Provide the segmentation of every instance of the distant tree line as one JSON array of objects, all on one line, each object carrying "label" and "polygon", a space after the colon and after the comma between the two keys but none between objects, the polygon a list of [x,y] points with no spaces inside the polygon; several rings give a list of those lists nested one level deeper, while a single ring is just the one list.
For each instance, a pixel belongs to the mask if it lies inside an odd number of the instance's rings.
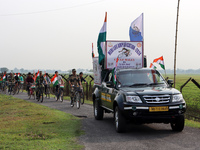
[{"label": "distant tree line", "polygon": [[[47,73],[54,74],[56,70],[57,71],[60,72],[58,73],[71,74],[71,69],[67,70],[68,71],[57,70],[45,69],[47,70],[43,69],[28,69],[20,68],[22,69],[15,68],[12,70],[9,69],[5,67],[1,67],[3,68],[0,68],[0,73],[4,72],[5,71],[9,73],[9,72],[20,73],[26,73],[30,72],[32,73],[33,71],[37,72],[39,70]],[[90,74],[94,72],[93,71],[92,69],[83,69],[79,68],[75,70],[77,70],[77,73],[83,72],[84,73]]]}]

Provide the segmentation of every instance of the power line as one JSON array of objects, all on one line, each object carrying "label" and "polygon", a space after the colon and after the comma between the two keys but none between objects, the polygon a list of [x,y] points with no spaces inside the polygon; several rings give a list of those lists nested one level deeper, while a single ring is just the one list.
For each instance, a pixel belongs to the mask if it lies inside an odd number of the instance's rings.
[{"label": "power line", "polygon": [[77,5],[73,6],[65,7],[56,9],[46,10],[34,12],[19,13],[11,14],[0,14],[0,16],[9,16],[22,15],[37,14],[41,13],[45,13],[57,11],[69,9],[79,7],[85,6],[93,4],[98,3],[105,1],[106,0],[98,0],[100,1],[93,2],[82,4]]}]

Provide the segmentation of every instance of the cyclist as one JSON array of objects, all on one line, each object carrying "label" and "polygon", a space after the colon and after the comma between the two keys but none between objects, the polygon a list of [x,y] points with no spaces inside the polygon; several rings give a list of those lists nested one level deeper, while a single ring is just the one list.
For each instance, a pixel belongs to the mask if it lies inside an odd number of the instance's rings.
[{"label": "cyclist", "polygon": [[80,79],[78,75],[76,75],[76,69],[72,69],[72,73],[69,77],[69,82],[71,89],[71,96],[70,94],[71,100],[71,105],[73,108],[73,103],[74,91],[75,93],[73,86],[80,86],[78,85],[82,86]]},{"label": "cyclist", "polygon": [[11,92],[9,91],[13,88],[15,81],[15,77],[14,79],[13,73],[9,73],[11,74],[7,77],[8,85],[8,92]]},{"label": "cyclist", "polygon": [[[39,75],[36,79],[36,96],[39,96],[38,95],[39,85],[42,85],[43,88],[43,84],[44,80],[47,85],[47,82],[43,75],[42,76],[42,71],[40,71]],[[39,97],[37,97],[37,98],[38,98]]]},{"label": "cyclist", "polygon": [[45,81],[43,81],[43,82],[45,89],[45,94],[48,94],[46,93],[47,87],[51,82],[48,74],[49,73],[46,73],[44,78],[46,79],[47,83],[47,85]]},{"label": "cyclist", "polygon": [[[79,75],[79,77],[82,84],[83,80],[85,84],[87,83],[85,79],[83,77],[83,72],[80,72]],[[84,92],[82,87],[81,91],[82,90],[81,96],[84,96],[83,93]],[[83,105],[84,102],[80,103]]]},{"label": "cyclist", "polygon": [[19,81],[22,82],[24,81],[23,76],[22,78],[21,73],[19,73]]},{"label": "cyclist", "polygon": [[56,77],[57,75],[58,84],[56,86],[56,93],[57,101],[59,97],[58,90],[60,84],[64,84],[64,82],[62,78],[58,73],[58,71],[55,71]]},{"label": "cyclist", "polygon": [[34,80],[31,74],[31,72],[29,72],[27,78],[26,77],[26,82],[27,88],[26,89],[28,92],[28,96],[30,94],[30,90],[29,89],[32,83],[34,83]]},{"label": "cyclist", "polygon": [[83,77],[83,72],[80,72],[79,75],[81,83],[84,81],[85,84],[86,82],[86,81]]},{"label": "cyclist", "polygon": [[18,73],[16,73],[15,77],[14,75],[15,83],[15,88],[20,84],[19,77],[18,78]]}]

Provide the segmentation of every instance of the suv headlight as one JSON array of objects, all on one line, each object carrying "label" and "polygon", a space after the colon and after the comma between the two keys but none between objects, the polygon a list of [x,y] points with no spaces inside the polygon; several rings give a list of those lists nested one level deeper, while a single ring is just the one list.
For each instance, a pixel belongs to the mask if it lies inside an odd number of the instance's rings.
[{"label": "suv headlight", "polygon": [[184,100],[182,94],[175,94],[177,95],[173,95],[172,100],[172,102],[183,102]]},{"label": "suv headlight", "polygon": [[139,96],[126,96],[126,100],[127,102],[138,103],[142,103],[142,102]]}]

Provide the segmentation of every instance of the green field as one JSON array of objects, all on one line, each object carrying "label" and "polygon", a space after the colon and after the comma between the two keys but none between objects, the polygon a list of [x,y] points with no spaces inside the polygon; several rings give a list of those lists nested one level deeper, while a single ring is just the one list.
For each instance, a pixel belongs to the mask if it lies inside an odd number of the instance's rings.
[{"label": "green field", "polygon": [[53,109],[40,105],[28,102],[24,100],[18,99],[11,96],[4,95],[0,94],[0,149],[18,150],[27,149],[31,149],[35,150],[40,149],[47,149],[45,150],[54,149],[83,149],[84,147],[77,142],[77,137],[84,133],[81,129],[81,122],[79,118],[73,116],[73,115],[69,114]]},{"label": "green field", "polygon": [[[187,110],[186,114],[190,115],[191,116],[195,116],[193,117],[199,120],[198,117],[200,118],[200,89],[191,81],[183,88],[182,93],[187,105]],[[178,74],[176,77],[176,89],[180,90],[180,88],[190,77],[194,79],[200,84],[200,75],[192,74],[188,75],[182,74]],[[173,75],[166,75],[171,79],[173,79]]]}]

